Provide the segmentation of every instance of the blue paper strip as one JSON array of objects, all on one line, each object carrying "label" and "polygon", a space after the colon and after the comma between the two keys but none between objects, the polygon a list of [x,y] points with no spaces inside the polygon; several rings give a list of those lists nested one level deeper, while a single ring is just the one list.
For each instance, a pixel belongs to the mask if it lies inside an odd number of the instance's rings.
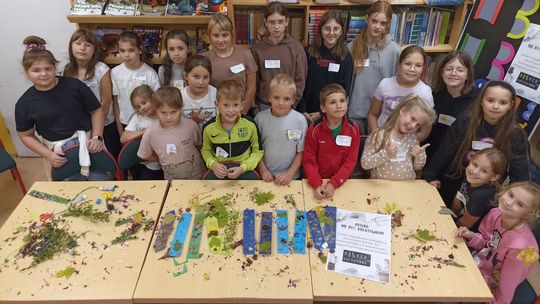
[{"label": "blue paper strip", "polygon": [[288,214],[287,210],[277,210],[276,216],[277,234],[278,241],[277,244],[279,254],[289,254],[290,252],[289,248],[288,231]]},{"label": "blue paper strip", "polygon": [[296,210],[295,217],[294,229],[293,246],[293,253],[298,254],[305,254],[306,240],[306,212],[302,211]]},{"label": "blue paper strip", "polygon": [[272,212],[262,212],[261,221],[260,237],[259,246],[259,254],[271,254],[272,244]]},{"label": "blue paper strip", "polygon": [[317,213],[313,210],[309,210],[307,213],[307,218],[310,230],[310,232],[313,243],[314,248],[320,251],[324,250],[326,244],[324,240],[323,233]]},{"label": "blue paper strip", "polygon": [[175,234],[171,242],[171,245],[169,251],[169,256],[176,257],[182,254],[183,249],[185,244],[185,241],[189,227],[192,216],[190,213],[184,212],[181,217],[176,229]]},{"label": "blue paper strip", "polygon": [[325,217],[326,217],[324,229],[325,240],[326,240],[329,249],[335,249],[336,243],[336,216],[337,208],[334,206],[326,206],[325,211]]},{"label": "blue paper strip", "polygon": [[245,209],[243,213],[243,254],[255,254],[255,211],[252,209]]}]

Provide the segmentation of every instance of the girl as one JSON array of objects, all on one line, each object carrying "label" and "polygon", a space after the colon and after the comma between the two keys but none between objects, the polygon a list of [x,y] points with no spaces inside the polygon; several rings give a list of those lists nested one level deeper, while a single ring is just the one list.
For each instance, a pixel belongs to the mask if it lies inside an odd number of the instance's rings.
[{"label": "girl", "polygon": [[217,91],[215,87],[209,84],[212,72],[212,66],[208,58],[200,55],[193,55],[187,60],[185,68],[184,77],[187,82],[187,86],[182,89],[181,92],[184,106],[183,107],[183,116],[196,122],[202,128],[203,125],[217,114],[217,109],[215,104]]},{"label": "girl", "polygon": [[388,34],[392,18],[392,9],[390,4],[384,1],[380,0],[372,4],[367,12],[366,28],[361,31],[355,39],[348,44],[348,47],[351,51],[354,64],[352,86],[350,93],[350,99],[348,117],[358,122],[362,134],[368,134],[367,119],[369,107],[375,90],[382,79],[395,76],[399,56],[401,51],[399,45],[392,40]]},{"label": "girl", "polygon": [[346,46],[345,39],[345,31],[346,19],[340,11],[332,10],[328,10],[321,18],[313,44],[306,49],[306,53],[308,60],[308,72],[305,89],[296,111],[304,114],[309,123],[316,121],[321,117],[320,110],[319,93],[324,86],[330,83],[340,84],[344,88],[346,92],[349,92],[352,70],[352,58],[350,53]]},{"label": "girl", "polygon": [[423,177],[433,185],[439,188],[439,192],[448,207],[450,207],[458,189],[461,183],[463,169],[468,163],[473,152],[490,147],[495,147],[503,153],[508,161],[508,167],[501,178],[503,180],[508,173],[510,181],[529,180],[529,148],[527,138],[524,132],[515,121],[515,108],[516,92],[511,85],[501,81],[491,81],[484,86],[476,100],[466,112],[462,113],[452,125],[435,154],[423,171]]},{"label": "girl", "polygon": [[466,178],[453,201],[452,210],[459,218],[455,221],[457,226],[464,226],[478,233],[478,227],[481,220],[492,208],[491,203],[496,192],[499,180],[503,175],[507,165],[505,156],[502,152],[495,148],[488,148],[475,153],[465,171]]},{"label": "girl", "polygon": [[[63,149],[78,143],[77,139],[87,142],[88,152],[95,153],[103,150],[103,140],[102,136],[104,117],[100,103],[90,89],[79,80],[71,77],[56,76],[56,66],[58,62],[50,51],[46,50],[44,40],[35,36],[28,36],[23,42],[26,46],[22,62],[27,77],[34,84],[20,97],[15,106],[15,120],[19,138],[29,149],[42,156],[54,167],[60,167],[67,162],[67,158],[63,157]],[[41,136],[42,142],[35,136],[36,131]],[[78,132],[79,130],[87,132]]]},{"label": "girl", "polygon": [[435,72],[436,78],[432,84],[435,110],[438,114],[438,118],[426,142],[431,144],[426,151],[428,156],[428,162],[438,148],[448,129],[459,115],[472,103],[479,93],[479,89],[474,84],[474,69],[471,57],[466,53],[457,50],[447,54],[442,61]]},{"label": "girl", "polygon": [[298,41],[286,34],[286,30],[289,20],[285,6],[278,2],[272,2],[267,8],[264,13],[266,32],[261,41],[256,43],[252,48],[253,56],[258,67],[256,101],[260,111],[265,110],[270,108],[268,89],[271,81],[278,73],[285,73],[292,77],[295,81],[297,90],[295,100],[295,104],[299,101],[304,90],[307,73],[307,61],[305,52],[302,46]]},{"label": "girl", "polygon": [[111,73],[113,88],[113,105],[116,109],[117,123],[119,134],[123,133],[125,127],[134,113],[134,109],[131,105],[130,98],[133,89],[143,84],[149,85],[155,92],[160,86],[158,76],[154,69],[146,63],[148,57],[139,35],[131,31],[125,31],[120,34],[118,44],[119,54],[123,62],[112,69]]},{"label": "girl", "polygon": [[421,170],[425,164],[426,160],[425,148],[430,144],[420,146],[416,134],[419,129],[424,125],[433,123],[436,114],[420,97],[410,94],[404,98],[396,107],[382,127],[374,131],[368,138],[362,154],[361,161],[362,168],[366,170],[372,169],[371,174],[371,178],[378,179],[390,179],[395,180],[412,179],[416,178],[415,170]]},{"label": "girl", "polygon": [[92,32],[86,29],[78,29],[71,37],[69,44],[69,62],[64,68],[63,75],[79,79],[85,83],[92,91],[102,106],[102,110],[105,115],[104,128],[103,135],[106,148],[116,157],[118,156],[121,146],[112,108],[112,88],[110,70],[106,64],[102,62],[104,55],[100,46]]},{"label": "girl", "polygon": [[218,14],[212,17],[208,24],[208,31],[213,48],[209,51],[202,54],[208,58],[212,64],[213,70],[210,83],[216,88],[221,81],[232,79],[239,81],[242,85],[244,106],[242,112],[244,115],[253,107],[253,100],[255,95],[257,66],[249,49],[236,46],[232,22],[226,15]]},{"label": "girl", "polygon": [[165,37],[165,48],[167,55],[164,64],[159,67],[158,74],[161,86],[172,86],[181,89],[184,87],[184,79],[183,74],[184,70],[184,66],[188,56],[190,48],[189,41],[189,37],[185,31],[181,29],[174,29],[169,31]]},{"label": "girl", "polygon": [[[424,83],[421,79],[426,62],[426,55],[423,49],[415,45],[411,45],[402,51],[398,61],[398,72],[396,76],[383,79],[375,90],[368,114],[368,125],[371,131],[381,127],[387,120],[390,114],[400,102],[403,97],[409,94],[416,94],[432,108],[434,105],[431,88]],[[417,135],[419,142],[423,141],[429,135],[431,128],[431,124],[425,124],[419,131]]]},{"label": "girl", "polygon": [[481,222],[478,233],[473,233],[465,227],[458,228],[456,235],[465,239],[469,247],[478,251],[474,255],[474,260],[493,294],[493,299],[490,303],[511,303],[516,287],[527,277],[533,265],[538,259],[538,245],[529,225],[540,216],[540,186],[529,181],[510,184],[497,194],[498,207],[491,210],[487,216]]},{"label": "girl", "polygon": [[159,121],[152,122],[143,135],[137,155],[143,159],[150,161],[159,161],[163,169],[165,178],[169,180],[174,179],[200,179],[204,171],[205,167],[201,157],[199,149],[202,140],[200,130],[195,122],[189,119],[182,118],[182,109],[183,105],[181,93],[175,87],[162,87],[153,94],[152,98],[157,105],[157,113]]}]

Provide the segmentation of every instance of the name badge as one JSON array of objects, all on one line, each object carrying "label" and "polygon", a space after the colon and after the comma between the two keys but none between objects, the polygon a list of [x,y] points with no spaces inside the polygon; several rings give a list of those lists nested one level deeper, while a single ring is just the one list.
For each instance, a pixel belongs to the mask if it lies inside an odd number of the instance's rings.
[{"label": "name badge", "polygon": [[340,68],[340,64],[333,63],[329,63],[328,70],[330,72],[339,72]]},{"label": "name badge", "polygon": [[364,67],[369,67],[369,59],[364,59]]},{"label": "name badge", "polygon": [[233,66],[230,67],[231,72],[235,74],[237,74],[245,70],[245,65],[244,67],[243,63],[240,63],[240,64]]},{"label": "name badge", "polygon": [[134,78],[133,79],[137,81],[140,81],[145,82],[146,80],[146,76],[144,75],[136,75],[132,77]]},{"label": "name badge", "polygon": [[393,158],[390,159],[392,163],[393,162],[401,162],[406,160],[407,152],[403,150],[398,150]]},{"label": "name badge", "polygon": [[393,101],[390,108],[393,109],[394,109],[399,105],[400,101]]},{"label": "name badge", "polygon": [[453,124],[456,119],[456,118],[453,117],[449,115],[443,114],[439,114],[438,121],[440,123],[445,125],[450,126]]},{"label": "name badge", "polygon": [[270,69],[279,69],[280,67],[280,60],[265,60],[265,68]]},{"label": "name badge", "polygon": [[297,129],[288,129],[287,132],[287,136],[289,141],[296,141],[300,139],[301,137],[302,131]]},{"label": "name badge", "polygon": [[338,135],[336,138],[336,145],[340,146],[351,147],[352,137],[344,135]]},{"label": "name badge", "polygon": [[480,141],[472,141],[472,149],[475,150],[479,151],[485,149],[494,147],[492,143],[488,143]]},{"label": "name badge", "polygon": [[217,147],[216,150],[216,154],[217,156],[227,158],[229,155],[223,148],[219,147]]},{"label": "name badge", "polygon": [[166,144],[166,153],[169,154],[175,154],[177,153],[177,149],[175,144]]},{"label": "name badge", "polygon": [[456,198],[460,201],[465,205],[466,205],[467,201],[466,203],[466,199],[462,192],[458,191],[456,194]]},{"label": "name badge", "polygon": [[184,80],[175,80],[173,83],[174,87],[176,87],[178,89],[183,89],[184,87]]}]

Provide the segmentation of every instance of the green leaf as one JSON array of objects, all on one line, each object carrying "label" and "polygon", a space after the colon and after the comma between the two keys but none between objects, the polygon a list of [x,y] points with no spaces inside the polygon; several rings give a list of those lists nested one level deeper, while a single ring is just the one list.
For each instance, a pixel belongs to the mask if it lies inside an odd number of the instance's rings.
[{"label": "green leaf", "polygon": [[270,191],[264,192],[259,189],[256,186],[250,193],[250,197],[252,201],[256,204],[260,206],[274,199],[275,195],[275,194]]},{"label": "green leaf", "polygon": [[426,242],[436,240],[436,236],[431,234],[431,232],[427,229],[417,229],[415,234],[411,235],[415,238],[422,242]]},{"label": "green leaf", "polygon": [[57,271],[55,275],[57,277],[55,278],[60,278],[64,277],[67,279],[68,279],[74,274],[79,272],[74,268],[70,266],[68,266],[63,270]]}]

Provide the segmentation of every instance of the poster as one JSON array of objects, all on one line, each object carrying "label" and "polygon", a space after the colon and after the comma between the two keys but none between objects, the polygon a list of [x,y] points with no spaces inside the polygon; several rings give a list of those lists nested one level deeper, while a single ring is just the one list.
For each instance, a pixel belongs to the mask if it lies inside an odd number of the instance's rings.
[{"label": "poster", "polygon": [[390,276],[391,248],[391,215],[356,212],[338,209],[336,220],[336,247],[334,252],[330,252],[328,256],[326,270],[367,279],[388,284]]},{"label": "poster", "polygon": [[540,104],[540,72],[538,68],[540,65],[540,25],[536,24],[530,24],[526,34],[514,58],[510,67],[507,71],[503,80],[513,85],[518,95]]}]

